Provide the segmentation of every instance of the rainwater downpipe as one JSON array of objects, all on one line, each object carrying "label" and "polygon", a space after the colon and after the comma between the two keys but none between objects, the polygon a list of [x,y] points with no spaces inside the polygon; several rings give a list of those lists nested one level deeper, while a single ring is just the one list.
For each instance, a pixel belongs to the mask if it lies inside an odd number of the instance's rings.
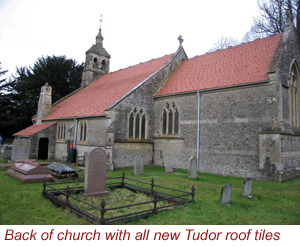
[{"label": "rainwater downpipe", "polygon": [[74,138],[73,145],[73,149],[76,149],[76,143],[77,135],[78,125],[78,121],[75,117],[74,119],[75,121],[75,129]]},{"label": "rainwater downpipe", "polygon": [[200,109],[201,95],[200,91],[197,91],[198,103],[198,114],[197,125],[198,123],[197,130],[197,172],[199,172],[200,166]]}]

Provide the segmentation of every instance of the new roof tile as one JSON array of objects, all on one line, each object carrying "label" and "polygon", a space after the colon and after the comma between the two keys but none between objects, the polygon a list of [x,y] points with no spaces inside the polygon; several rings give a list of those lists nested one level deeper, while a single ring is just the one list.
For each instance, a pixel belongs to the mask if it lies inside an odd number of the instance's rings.
[{"label": "new roof tile", "polygon": [[243,44],[214,52],[183,61],[171,77],[165,84],[156,94],[156,96],[160,96],[186,92],[192,91],[209,89],[229,86],[268,80],[268,76],[267,71],[282,35],[278,34],[270,37]]},{"label": "new roof tile", "polygon": [[29,136],[28,137],[45,129],[51,126],[57,122],[52,122],[50,123],[45,123],[39,124],[35,124],[20,131],[14,134],[13,136],[21,136],[25,137]]},{"label": "new roof tile", "polygon": [[172,55],[166,55],[166,56],[143,63],[104,75],[99,78],[87,87],[81,89],[72,95],[52,106],[52,112],[43,120],[48,120],[55,119],[75,117],[96,116],[105,114],[105,109],[107,108],[139,84],[148,77],[158,70],[170,59]]}]

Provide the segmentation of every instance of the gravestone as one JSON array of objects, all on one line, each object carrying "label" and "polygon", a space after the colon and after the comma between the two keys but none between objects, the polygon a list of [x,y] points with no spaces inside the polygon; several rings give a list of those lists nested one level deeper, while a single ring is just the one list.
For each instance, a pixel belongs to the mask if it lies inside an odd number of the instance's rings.
[{"label": "gravestone", "polygon": [[8,175],[13,178],[24,183],[26,183],[43,182],[45,178],[46,181],[52,181],[54,180],[48,169],[44,168],[38,163],[32,160],[15,160],[15,161],[7,172]]},{"label": "gravestone", "polygon": [[101,148],[93,148],[87,152],[85,163],[85,172],[84,191],[83,195],[88,196],[104,196],[109,194],[109,193],[106,189],[106,171],[107,155],[105,151]]},{"label": "gravestone", "polygon": [[138,175],[143,174],[143,158],[140,156],[136,156],[134,160],[134,175]]},{"label": "gravestone", "polygon": [[221,188],[220,203],[221,204],[226,204],[230,203],[231,192],[231,188],[232,188],[231,184],[228,184],[226,185]]},{"label": "gravestone", "polygon": [[173,168],[170,166],[166,166],[165,168],[165,172],[168,173],[173,173]]},{"label": "gravestone", "polygon": [[50,173],[54,176],[55,176],[59,178],[77,178],[78,176],[78,175],[75,170],[61,163],[54,162],[46,166],[46,168],[50,170]]},{"label": "gravestone", "polygon": [[252,178],[248,178],[244,180],[244,184],[243,189],[242,197],[247,197],[251,195],[252,183]]},{"label": "gravestone", "polygon": [[197,158],[193,156],[189,159],[188,177],[188,178],[195,179],[197,178]]}]

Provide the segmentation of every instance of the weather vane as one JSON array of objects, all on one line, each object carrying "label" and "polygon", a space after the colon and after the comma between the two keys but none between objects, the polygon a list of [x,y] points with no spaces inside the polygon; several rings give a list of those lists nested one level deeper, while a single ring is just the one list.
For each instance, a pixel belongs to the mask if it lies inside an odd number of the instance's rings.
[{"label": "weather vane", "polygon": [[100,24],[100,28],[101,28],[103,20],[102,18],[103,16],[101,13]]}]

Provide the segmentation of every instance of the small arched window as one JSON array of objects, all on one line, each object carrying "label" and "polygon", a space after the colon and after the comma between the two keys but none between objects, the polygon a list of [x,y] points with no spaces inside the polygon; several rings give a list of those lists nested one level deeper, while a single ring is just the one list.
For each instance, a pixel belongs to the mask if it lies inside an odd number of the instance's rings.
[{"label": "small arched window", "polygon": [[93,68],[98,68],[98,59],[96,56],[93,60]]},{"label": "small arched window", "polygon": [[79,124],[79,141],[86,141],[87,137],[87,122],[85,121],[80,121]]},{"label": "small arched window", "polygon": [[66,122],[59,122],[57,125],[57,139],[61,140],[65,140],[66,138]]},{"label": "small arched window", "polygon": [[103,70],[103,72],[106,68],[106,61],[104,60],[102,60],[101,65],[101,70]]},{"label": "small arched window", "polygon": [[175,135],[179,134],[179,112],[175,104],[175,103],[170,104],[172,105],[171,108],[168,102],[163,110],[162,117],[162,134],[165,135]]},{"label": "small arched window", "polygon": [[128,127],[129,127],[128,131],[128,135],[129,139],[138,140],[146,140],[147,138],[147,130],[146,132],[147,126],[147,119],[146,114],[145,114],[143,109],[138,110],[136,107],[130,114],[129,119]]}]

